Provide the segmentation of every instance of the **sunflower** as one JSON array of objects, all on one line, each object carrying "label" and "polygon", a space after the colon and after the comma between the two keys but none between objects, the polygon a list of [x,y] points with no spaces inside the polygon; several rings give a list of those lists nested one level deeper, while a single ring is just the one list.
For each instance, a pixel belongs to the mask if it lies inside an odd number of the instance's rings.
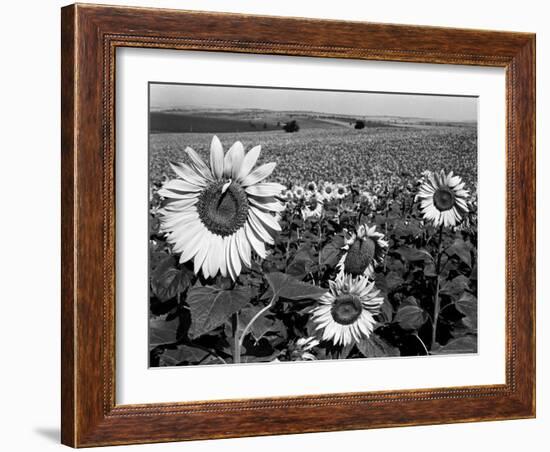
[{"label": "sunflower", "polygon": [[345,252],[339,262],[338,267],[342,273],[349,274],[353,276],[363,275],[368,276],[374,271],[374,266],[379,265],[383,262],[385,254],[388,248],[388,242],[384,239],[384,235],[376,231],[376,226],[369,227],[367,224],[361,224],[351,236],[346,238],[344,247],[342,248]]},{"label": "sunflower", "polygon": [[435,227],[442,225],[448,227],[452,227],[460,223],[468,211],[467,199],[469,195],[468,191],[464,189],[464,183],[460,177],[453,175],[452,171],[447,175],[442,171],[438,174],[434,173],[430,173],[424,180],[418,191],[417,198],[421,200],[421,209],[425,220],[432,221]]},{"label": "sunflower", "polygon": [[369,282],[368,278],[362,276],[355,278],[350,275],[339,274],[335,281],[329,281],[330,290],[320,298],[319,304],[312,312],[312,320],[316,326],[316,331],[322,330],[322,340],[331,342],[335,345],[347,345],[360,342],[362,338],[368,338],[373,331],[376,322],[374,318],[383,302],[383,298],[378,296],[379,292],[374,286],[374,282]]},{"label": "sunflower", "polygon": [[348,193],[348,190],[346,186],[340,183],[338,184],[337,184],[334,196],[338,199],[342,199],[346,197]]},{"label": "sunflower", "polygon": [[293,189],[294,197],[298,199],[301,199],[305,197],[305,190],[302,186],[298,185],[295,185]]},{"label": "sunflower", "polygon": [[243,265],[250,267],[252,250],[262,259],[266,256],[265,244],[273,244],[272,231],[280,231],[280,226],[273,214],[284,210],[285,205],[276,198],[285,188],[282,184],[263,182],[272,173],[276,163],[267,163],[254,169],[261,150],[258,145],[245,154],[243,145],[237,141],[225,155],[220,140],[214,135],[210,150],[210,167],[206,164],[194,150],[188,147],[184,150],[190,160],[189,164],[181,163],[170,165],[178,177],[165,183],[158,194],[168,201],[161,211],[161,232],[166,233],[168,243],[172,244],[174,253],[180,253],[180,264],[193,259],[195,275],[201,269],[206,278],[216,276],[218,272],[235,280],[240,273]]},{"label": "sunflower", "polygon": [[288,190],[288,189],[283,192],[282,197],[286,202],[290,202],[294,200],[294,194],[292,190]]},{"label": "sunflower", "polygon": [[333,199],[336,193],[336,187],[333,183],[329,182],[325,182],[322,186],[320,190],[321,195],[322,195],[325,200],[329,201]]},{"label": "sunflower", "polygon": [[368,204],[369,208],[373,210],[375,209],[376,205],[377,197],[376,195],[372,195],[369,191],[365,190],[361,192],[361,199]]},{"label": "sunflower", "polygon": [[312,361],[317,359],[315,355],[309,351],[319,345],[319,341],[313,337],[307,338],[299,338],[294,344],[291,348],[293,349],[291,353],[292,360],[299,361]]},{"label": "sunflower", "polygon": [[311,181],[307,183],[305,187],[306,191],[310,193],[308,194],[315,194],[317,190],[317,184],[313,181]]}]

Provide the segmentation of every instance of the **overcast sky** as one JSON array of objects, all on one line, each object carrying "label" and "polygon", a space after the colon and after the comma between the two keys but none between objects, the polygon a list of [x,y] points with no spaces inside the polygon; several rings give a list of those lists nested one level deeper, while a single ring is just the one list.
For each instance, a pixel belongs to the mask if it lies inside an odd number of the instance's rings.
[{"label": "overcast sky", "polygon": [[477,98],[434,95],[372,93],[362,92],[330,91],[260,88],[229,87],[205,85],[150,84],[150,104],[152,108],[230,108],[234,109],[255,108],[271,110],[302,110],[326,113],[366,116],[401,116],[456,121],[477,121]]}]

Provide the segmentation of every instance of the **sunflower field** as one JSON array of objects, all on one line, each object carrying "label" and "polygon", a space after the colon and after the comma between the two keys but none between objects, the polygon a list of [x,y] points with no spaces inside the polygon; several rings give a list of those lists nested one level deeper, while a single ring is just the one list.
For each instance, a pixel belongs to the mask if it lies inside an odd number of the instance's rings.
[{"label": "sunflower field", "polygon": [[150,366],[170,366],[431,355],[477,352],[477,139],[475,127],[430,127],[350,129],[305,129],[293,134],[276,131],[218,134],[150,134],[149,247],[150,251],[149,348]]}]

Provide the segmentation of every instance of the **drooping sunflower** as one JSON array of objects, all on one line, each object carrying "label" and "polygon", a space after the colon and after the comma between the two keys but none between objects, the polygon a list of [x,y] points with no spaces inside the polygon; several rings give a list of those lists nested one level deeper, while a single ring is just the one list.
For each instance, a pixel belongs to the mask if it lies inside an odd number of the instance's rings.
[{"label": "drooping sunflower", "polygon": [[345,346],[354,343],[359,343],[362,338],[368,338],[373,331],[376,323],[374,318],[383,302],[383,298],[378,296],[379,292],[375,287],[373,282],[369,282],[368,278],[362,276],[355,278],[350,275],[339,274],[335,281],[329,281],[330,290],[320,298],[318,306],[312,310],[312,320],[316,325],[316,331],[322,331],[322,340],[331,342],[335,345]]},{"label": "drooping sunflower", "polygon": [[189,164],[179,163],[170,165],[178,177],[165,183],[158,194],[168,201],[161,211],[161,232],[166,233],[168,243],[172,244],[174,253],[180,253],[179,261],[183,263],[193,259],[195,275],[202,269],[204,277],[215,277],[218,272],[235,280],[244,266],[250,267],[252,250],[262,259],[266,256],[265,244],[273,244],[273,231],[280,231],[279,223],[273,214],[284,210],[285,206],[277,197],[285,188],[282,184],[264,182],[275,168],[276,163],[267,163],[254,168],[261,151],[261,146],[254,147],[245,154],[243,146],[240,142],[234,143],[225,155],[220,140],[214,135],[210,150],[210,167],[206,164],[194,150],[188,147],[184,150],[190,160]]},{"label": "drooping sunflower", "polygon": [[371,275],[376,265],[380,265],[383,261],[388,248],[388,242],[384,239],[384,235],[376,231],[376,226],[369,227],[367,224],[361,224],[346,240],[343,248],[344,252],[337,266],[339,270],[343,273],[355,276],[363,275],[367,276]]},{"label": "drooping sunflower", "polygon": [[320,218],[322,214],[324,209],[323,200],[316,192],[307,200],[303,209],[302,210],[302,215],[304,220],[311,218]]},{"label": "drooping sunflower", "polygon": [[425,220],[431,221],[437,227],[441,225],[448,227],[452,227],[460,223],[468,212],[468,206],[467,201],[469,194],[468,190],[464,189],[465,184],[459,176],[453,175],[452,171],[446,175],[443,170],[439,174],[431,173],[426,177],[420,187],[416,198],[421,200],[420,205]]}]

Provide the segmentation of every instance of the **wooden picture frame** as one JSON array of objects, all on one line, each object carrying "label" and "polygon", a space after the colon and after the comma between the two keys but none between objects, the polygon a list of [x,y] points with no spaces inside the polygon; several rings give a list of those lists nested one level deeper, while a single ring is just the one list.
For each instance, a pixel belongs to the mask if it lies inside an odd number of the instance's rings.
[{"label": "wooden picture frame", "polygon": [[[62,440],[64,444],[76,447],[204,439],[478,421],[527,418],[535,417],[535,34],[412,26],[105,6],[75,5],[62,8]],[[503,67],[506,71],[506,359],[506,383],[501,385],[336,394],[206,402],[180,402],[140,405],[116,405],[115,400],[115,133],[115,50],[120,47],[134,47],[375,60]]]}]

